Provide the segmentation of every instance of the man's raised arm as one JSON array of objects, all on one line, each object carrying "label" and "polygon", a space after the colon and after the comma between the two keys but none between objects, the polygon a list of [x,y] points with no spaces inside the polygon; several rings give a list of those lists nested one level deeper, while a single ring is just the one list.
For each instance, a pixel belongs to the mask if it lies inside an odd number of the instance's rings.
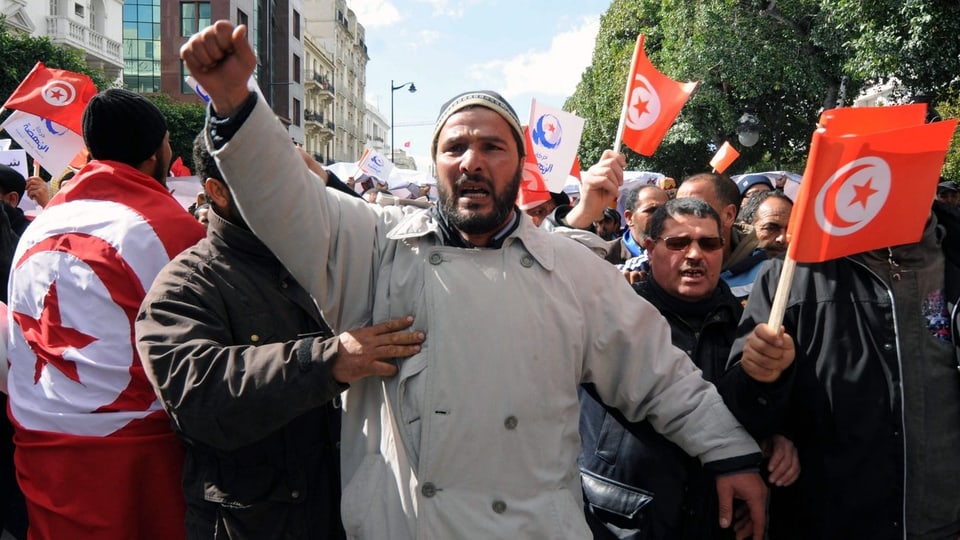
[{"label": "man's raised arm", "polygon": [[180,54],[188,70],[209,96],[214,110],[219,116],[226,117],[231,115],[244,104],[250,93],[247,83],[256,66],[256,57],[246,37],[247,29],[245,25],[235,26],[230,22],[221,20],[195,34],[181,47]]}]

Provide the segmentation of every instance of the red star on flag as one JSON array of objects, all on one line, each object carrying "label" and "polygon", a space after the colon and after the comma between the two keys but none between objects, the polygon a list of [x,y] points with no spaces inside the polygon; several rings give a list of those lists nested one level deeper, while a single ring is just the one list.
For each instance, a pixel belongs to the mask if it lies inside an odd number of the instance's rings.
[{"label": "red star on flag", "polygon": [[868,180],[864,185],[854,185],[855,195],[851,201],[850,206],[859,202],[863,208],[866,208],[869,198],[874,194],[878,192],[878,190],[872,188],[871,185],[872,180]]},{"label": "red star on flag", "polygon": [[58,88],[54,88],[49,91],[49,95],[54,99],[59,102],[63,100],[65,96],[63,90]]},{"label": "red star on flag", "polygon": [[55,367],[70,379],[79,383],[79,376],[75,362],[65,359],[64,354],[69,348],[80,349],[97,340],[75,329],[62,326],[56,282],[50,286],[43,303],[43,308],[39,319],[14,311],[13,316],[23,333],[26,342],[37,357],[35,368],[34,383],[38,382],[44,367],[49,364]]},{"label": "red star on flag", "polygon": [[641,99],[635,103],[634,107],[637,111],[638,118],[644,114],[649,112],[649,108],[648,105],[649,101]]}]

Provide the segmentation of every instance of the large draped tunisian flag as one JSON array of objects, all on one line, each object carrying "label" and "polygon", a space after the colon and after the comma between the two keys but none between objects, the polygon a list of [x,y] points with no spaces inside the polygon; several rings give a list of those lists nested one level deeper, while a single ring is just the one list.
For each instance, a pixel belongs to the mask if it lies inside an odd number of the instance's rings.
[{"label": "large draped tunisian flag", "polygon": [[27,499],[32,539],[86,538],[119,539],[183,539],[185,506],[180,482],[184,453],[149,382],[134,345],[134,322],[144,296],[159,271],[171,258],[200,239],[205,232],[159,182],[126,165],[110,161],[94,161],[85,166],[68,186],[58,193],[26,231],[18,244],[11,273],[8,309],[9,339],[9,415],[14,424],[15,458],[19,483]]},{"label": "large draped tunisian flag", "polygon": [[938,179],[957,121],[953,120],[925,124],[926,104],[897,106],[832,109],[823,113],[812,140],[810,153],[789,226],[791,237],[787,255],[798,262],[818,262],[879,248],[918,241],[928,218]]},{"label": "large draped tunisian flag", "polygon": [[652,156],[699,82],[678,82],[661,73],[648,59],[644,50],[644,34],[638,37],[625,91],[623,143],[635,151],[646,156]]}]

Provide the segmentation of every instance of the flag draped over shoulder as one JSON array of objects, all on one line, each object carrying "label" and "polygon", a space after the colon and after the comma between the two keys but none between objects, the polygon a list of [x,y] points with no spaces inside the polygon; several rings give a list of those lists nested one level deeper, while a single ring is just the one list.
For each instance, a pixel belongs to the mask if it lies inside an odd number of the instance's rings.
[{"label": "flag draped over shoulder", "polygon": [[8,304],[9,371],[8,375],[9,413],[15,427],[17,477],[27,498],[32,538],[183,538],[184,505],[180,483],[183,453],[145,373],[134,344],[133,326],[139,306],[158,272],[171,258],[203,237],[204,229],[175,200],[159,182],[126,165],[110,161],[94,161],[86,165],[68,185],[56,195],[23,235],[14,256]]},{"label": "flag draped over shoulder", "polygon": [[2,107],[26,112],[54,122],[69,129],[78,135],[82,135],[82,115],[87,103],[98,92],[90,76],[65,70],[46,68],[42,62],[38,62],[27,76],[8,98]]},{"label": "flag draped over shoulder", "polygon": [[638,37],[628,78],[624,102],[623,119],[623,143],[641,155],[652,156],[699,82],[678,82],[659,72],[648,59],[644,50],[644,34]]},{"label": "flag draped over shoulder", "polygon": [[925,124],[926,104],[834,109],[823,113],[812,140],[810,153],[789,226],[791,237],[787,255],[798,262],[818,262],[874,249],[918,241],[928,218],[938,179],[957,121],[953,120]]},{"label": "flag draped over shoulder", "polygon": [[718,174],[722,174],[735,160],[739,158],[740,154],[728,141],[724,141],[724,142],[710,161],[709,164]]},{"label": "flag draped over shoulder", "polygon": [[550,192],[541,173],[540,167],[534,152],[529,126],[524,126],[525,146],[525,153],[521,184],[518,194],[517,205],[522,211],[534,208],[551,199]]}]

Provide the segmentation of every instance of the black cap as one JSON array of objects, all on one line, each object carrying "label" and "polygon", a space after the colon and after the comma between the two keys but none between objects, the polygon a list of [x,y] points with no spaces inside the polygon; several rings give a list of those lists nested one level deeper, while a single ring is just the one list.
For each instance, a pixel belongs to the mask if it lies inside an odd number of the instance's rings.
[{"label": "black cap", "polygon": [[6,193],[15,192],[22,198],[26,185],[26,180],[18,171],[6,165],[0,164],[0,189],[4,190]]},{"label": "black cap", "polygon": [[937,190],[938,194],[949,191],[960,192],[960,187],[958,184],[951,181],[943,181],[938,184],[938,188]]},{"label": "black cap", "polygon": [[94,96],[87,105],[82,118],[83,138],[93,160],[113,160],[136,167],[156,153],[167,132],[167,126],[163,115],[156,105],[141,95],[119,88],[111,88]]}]

